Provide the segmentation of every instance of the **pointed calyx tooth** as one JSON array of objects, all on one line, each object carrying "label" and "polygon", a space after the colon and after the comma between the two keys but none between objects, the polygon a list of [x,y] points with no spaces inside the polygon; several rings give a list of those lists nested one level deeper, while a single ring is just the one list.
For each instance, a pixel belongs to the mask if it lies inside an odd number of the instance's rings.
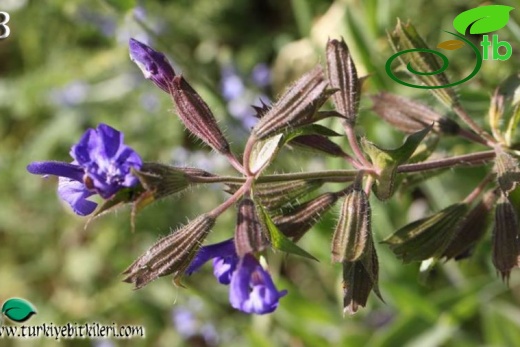
[{"label": "pointed calyx tooth", "polygon": [[249,253],[254,253],[263,251],[269,244],[264,227],[259,218],[256,206],[253,200],[245,196],[239,203],[235,233],[234,238],[234,242],[238,256],[242,257]]},{"label": "pointed calyx tooth", "polygon": [[299,127],[315,122],[318,118],[314,116],[333,91],[327,89],[327,83],[325,80],[323,70],[321,66],[317,66],[303,76],[287,89],[277,102],[269,108],[262,107],[258,112],[260,120],[253,129],[254,135],[259,139],[266,138]]},{"label": "pointed calyx tooth", "polygon": [[346,120],[350,124],[354,125],[357,117],[360,95],[360,81],[357,74],[356,68],[346,44],[342,37],[341,41],[333,39],[328,41],[326,48],[326,54],[328,73],[328,78],[330,87],[339,90],[332,95],[332,99],[336,109]]},{"label": "pointed calyx tooth", "polygon": [[383,301],[378,285],[378,277],[379,267],[377,254],[372,239],[372,235],[368,235],[366,251],[358,260],[352,262],[348,261],[343,261],[343,292],[344,296],[343,301],[344,313],[355,314],[360,307],[365,307],[369,294],[373,290],[376,295]]},{"label": "pointed calyx tooth", "polygon": [[338,222],[332,240],[332,262],[341,262],[345,261],[352,262],[357,260],[366,252],[367,240],[371,235],[371,212],[368,197],[362,188],[357,183],[353,183],[347,193],[343,202]]},{"label": "pointed calyx tooth", "polygon": [[296,242],[302,238],[308,230],[310,230],[319,220],[323,214],[330,210],[331,207],[337,202],[338,198],[337,194],[331,193],[325,193],[304,203],[299,204],[286,209],[280,214],[274,217],[273,216],[273,221],[280,231],[286,236]]},{"label": "pointed calyx tooth", "polygon": [[171,94],[175,103],[178,115],[188,130],[219,153],[226,154],[230,154],[230,148],[226,139],[220,129],[213,114],[208,106],[200,96],[182,76],[175,76],[173,80]]},{"label": "pointed calyx tooth", "polygon": [[180,229],[174,232],[170,235],[162,238],[157,242],[135,261],[122,273],[126,275],[123,281],[134,284],[136,289],[141,288],[159,277],[172,274],[177,278],[183,274],[197,252],[205,238],[215,223],[215,219],[205,214],[196,218]]},{"label": "pointed calyx tooth", "polygon": [[496,174],[499,187],[504,194],[508,196],[510,192],[514,190],[520,180],[520,170],[518,160],[516,159],[510,154],[504,151],[505,150],[500,147],[495,148],[496,154],[494,169]]},{"label": "pointed calyx tooth", "polygon": [[434,131],[450,135],[454,135],[458,133],[460,129],[458,123],[451,119],[443,116],[425,105],[407,98],[390,93],[382,92],[371,97],[373,102],[372,110],[381,118],[398,129],[406,133],[413,133],[419,131],[434,123]]},{"label": "pointed calyx tooth", "polygon": [[512,269],[520,266],[520,227],[516,210],[504,193],[502,193],[498,200],[495,210],[495,223],[492,236],[492,260],[495,267],[501,274],[503,279],[507,280]]}]

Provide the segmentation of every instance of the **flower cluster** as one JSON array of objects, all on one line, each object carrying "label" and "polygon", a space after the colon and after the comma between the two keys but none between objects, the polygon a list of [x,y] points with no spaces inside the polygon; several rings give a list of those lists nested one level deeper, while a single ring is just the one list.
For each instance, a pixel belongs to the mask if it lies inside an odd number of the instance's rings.
[{"label": "flower cluster", "polygon": [[[124,271],[124,280],[139,289],[162,276],[172,275],[176,284],[212,259],[215,278],[221,283],[229,286],[229,299],[232,307],[254,315],[274,312],[288,291],[277,289],[264,261],[271,249],[311,259],[315,258],[296,244],[335,203],[342,204],[332,236],[331,260],[343,266],[343,312],[353,313],[365,306],[371,292],[382,298],[378,285],[379,265],[372,228],[371,197],[383,201],[391,198],[404,184],[416,184],[429,176],[423,173],[458,166],[494,163],[485,177],[464,200],[450,205],[438,212],[404,226],[383,240],[403,262],[418,261],[435,264],[442,259],[462,259],[468,256],[485,232],[494,208],[492,260],[495,267],[506,280],[513,268],[520,267],[520,224],[515,200],[510,197],[520,181],[519,144],[514,141],[515,128],[520,120],[520,104],[511,104],[515,110],[506,122],[505,101],[498,89],[492,99],[489,114],[491,133],[485,131],[467,115],[453,91],[432,89],[433,95],[453,110],[464,124],[448,118],[420,103],[387,93],[373,96],[373,112],[399,130],[409,134],[400,148],[386,149],[356,134],[362,81],[344,40],[329,40],[326,46],[326,70],[319,64],[294,82],[273,104],[254,107],[257,118],[240,159],[232,150],[209,106],[183,76],[176,73],[164,55],[141,42],[130,39],[130,56],[146,77],[172,98],[178,117],[188,131],[225,158],[239,172],[237,176],[221,176],[196,168],[178,167],[143,161],[135,151],[123,144],[123,134],[105,124],[88,130],[71,150],[72,163],[48,161],[31,163],[27,169],[32,174],[60,176],[58,194],[80,215],[99,214],[126,203],[133,203],[133,215],[145,205],[195,185],[221,183],[230,196],[219,206],[195,218],[169,235],[162,237]],[[267,175],[265,171],[285,146],[295,150],[304,149],[343,160],[349,169]],[[444,158],[430,159],[443,136],[457,136],[462,140],[487,146],[489,150]],[[202,245],[221,214],[236,206],[236,225],[232,239],[211,245]],[[390,37],[395,47],[425,45],[413,27],[400,22]],[[317,122],[327,118],[340,120],[344,135],[338,133]],[[448,78],[424,74],[415,78],[426,79],[425,84],[438,84]],[[315,192],[328,183],[342,185],[338,191]],[[345,136],[349,147],[346,151],[331,139],[338,136]],[[88,198],[96,194],[105,201],[100,207]],[[437,70],[419,57],[424,70]],[[330,98],[334,110],[321,108]]]}]

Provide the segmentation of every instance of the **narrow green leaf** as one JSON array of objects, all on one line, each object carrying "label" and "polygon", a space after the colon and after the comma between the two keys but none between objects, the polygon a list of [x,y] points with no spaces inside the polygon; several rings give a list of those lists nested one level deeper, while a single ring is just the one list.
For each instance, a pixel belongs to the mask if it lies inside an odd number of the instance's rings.
[{"label": "narrow green leaf", "polygon": [[264,219],[265,226],[267,227],[270,237],[271,244],[274,248],[284,252],[293,254],[297,255],[314,260],[318,261],[318,259],[313,256],[309,253],[298,246],[284,235],[278,228],[274,223],[269,215],[265,209],[261,206],[257,204],[260,214],[260,218]]}]

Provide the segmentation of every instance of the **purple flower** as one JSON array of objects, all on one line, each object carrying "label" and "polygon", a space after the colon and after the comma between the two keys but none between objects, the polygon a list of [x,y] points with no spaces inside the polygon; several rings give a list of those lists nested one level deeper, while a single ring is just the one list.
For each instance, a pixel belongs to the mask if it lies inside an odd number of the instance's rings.
[{"label": "purple flower", "polygon": [[158,52],[143,43],[142,43],[132,38],[129,40],[130,58],[140,68],[146,78],[152,80],[159,88],[168,93],[170,93],[172,81],[175,76],[175,72],[163,53]]},{"label": "purple flower", "polygon": [[251,254],[246,254],[243,258],[239,258],[234,247],[233,239],[228,240],[217,244],[201,247],[201,248],[188,268],[185,272],[189,275],[198,270],[208,260],[213,259],[214,274],[221,284],[230,284],[230,289],[229,296],[231,305],[235,308],[246,313],[263,314],[273,312],[277,307],[280,298],[287,294],[286,290],[278,291],[275,286],[269,273],[263,268],[255,257]]},{"label": "purple flower", "polygon": [[141,169],[142,161],[139,155],[131,148],[123,144],[124,135],[120,132],[105,124],[101,124],[95,129],[90,129],[85,132],[79,142],[71,148],[70,154],[74,161],[70,163],[53,161],[33,162],[26,167],[31,174],[59,176],[58,195],[71,206],[76,214],[84,216],[93,212],[97,204],[86,199],[94,194],[98,194],[104,199],[108,199],[122,188],[134,186],[138,183],[138,179],[131,174],[131,169]]}]

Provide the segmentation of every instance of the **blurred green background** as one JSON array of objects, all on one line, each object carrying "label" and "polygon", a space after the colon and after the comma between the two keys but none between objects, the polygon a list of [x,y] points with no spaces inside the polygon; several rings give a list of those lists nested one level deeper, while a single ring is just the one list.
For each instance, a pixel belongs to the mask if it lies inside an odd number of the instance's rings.
[{"label": "blurred green background", "polygon": [[[290,290],[273,315],[247,316],[229,307],[227,288],[216,283],[209,265],[186,280],[186,289],[174,287],[169,278],[161,278],[137,292],[121,281],[121,272],[162,235],[222,202],[225,196],[218,185],[200,188],[146,208],[137,218],[135,233],[131,231],[128,207],[89,223],[74,214],[56,198],[56,180],[32,176],[25,171],[26,164],[38,160],[69,160],[68,151],[86,129],[104,122],[126,133],[126,142],[140,153],[145,160],[194,166],[220,173],[234,173],[223,160],[189,136],[173,113],[170,97],[152,85],[129,60],[127,43],[130,36],[147,42],[167,55],[207,101],[239,154],[245,141],[252,111],[248,104],[274,99],[288,83],[317,63],[323,63],[326,39],[344,37],[351,50],[360,75],[371,74],[363,89],[359,133],[385,146],[396,146],[403,137],[371,113],[367,94],[385,90],[420,99],[446,113],[428,93],[395,84],[384,72],[384,63],[391,54],[385,34],[395,26],[396,18],[410,19],[431,46],[450,38],[441,30],[452,30],[451,22],[458,13],[481,4],[477,1],[295,0],[179,0],[175,1],[99,0],[0,0],[0,11],[9,12],[11,35],[0,42],[0,301],[15,296],[30,300],[39,310],[28,324],[77,322],[145,326],[146,339],[61,341],[63,346],[417,346],[520,346],[520,270],[513,271],[508,288],[496,275],[490,260],[490,233],[471,258],[459,263],[451,262],[437,266],[423,285],[418,279],[419,264],[401,264],[384,245],[377,245],[380,261],[380,288],[386,304],[371,295],[367,307],[351,317],[342,317],[341,266],[330,264],[330,241],[336,213],[328,214],[301,242],[301,246],[319,258],[320,262],[269,252],[269,263],[278,288]],[[462,199],[483,176],[482,169],[452,169],[411,191],[396,195],[389,203],[372,202],[375,239],[379,241],[410,220]],[[516,10],[499,36],[513,45],[513,57],[506,62],[485,61],[479,75],[457,89],[464,106],[483,125],[491,92],[504,78],[519,71],[520,51],[520,9]],[[276,172],[344,168],[344,162],[285,150],[273,167]],[[218,222],[207,242],[220,241],[230,236],[234,229],[234,212],[228,211]],[[472,69],[472,56],[462,53],[451,60],[450,75],[461,76]],[[55,346],[55,340],[2,340],[1,346]],[[441,146],[448,153],[464,153],[472,148],[449,138]],[[500,1],[506,5],[517,6],[515,1]]]}]

